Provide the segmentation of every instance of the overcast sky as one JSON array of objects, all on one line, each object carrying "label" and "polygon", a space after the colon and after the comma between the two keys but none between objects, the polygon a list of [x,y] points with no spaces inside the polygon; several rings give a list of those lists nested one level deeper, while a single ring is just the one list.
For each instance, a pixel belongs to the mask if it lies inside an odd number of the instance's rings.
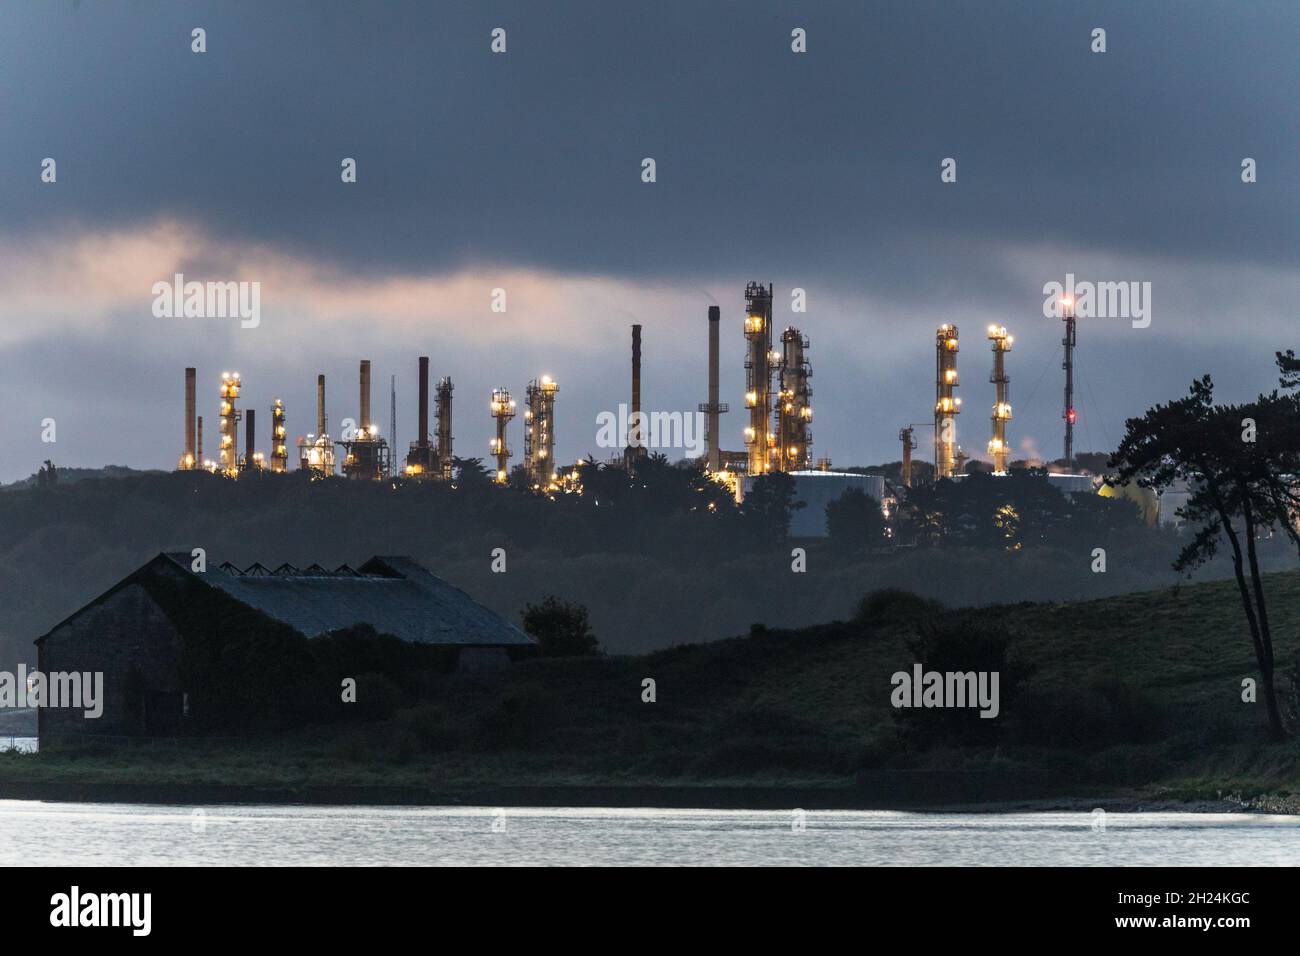
[{"label": "overcast sky", "polygon": [[[173,467],[182,447],[182,367],[196,365],[209,451],[214,449],[218,375],[237,368],[268,432],[271,398],[285,399],[291,436],[314,429],[314,375],[327,374],[331,421],[356,414],[356,360],[373,359],[377,418],[387,433],[389,375],[397,375],[400,449],[414,437],[416,356],[456,382],[456,453],[487,454],[489,390],[549,373],[558,379],[557,458],[595,452],[596,414],[628,399],[629,324],[644,324],[644,400],[648,409],[693,410],[706,396],[706,307],[723,309],[723,447],[743,449],[743,287],[749,279],[775,283],[778,325],[796,324],[812,339],[814,452],[846,465],[898,459],[897,427],[932,416],[934,327],[949,320],[962,328],[960,443],[982,457],[993,399],[986,325],[995,321],[1013,332],[1010,441],[1021,452],[1061,453],[1060,321],[1042,316],[1044,282],[1078,280],[1151,282],[1150,327],[1115,318],[1080,321],[1077,449],[1113,448],[1126,417],[1183,392],[1193,376],[1212,372],[1225,399],[1272,387],[1272,352],[1300,345],[1295,304],[1300,297],[1300,5],[1293,3],[989,3],[739,2],[139,3],[11,2],[0,8],[0,367],[4,368],[0,480],[26,476],[47,456],[66,466]],[[244,330],[235,319],[154,317],[152,285],[180,271],[190,280],[260,282],[261,326]],[[807,313],[790,314],[790,288],[806,289]],[[342,158],[357,159],[357,183],[341,183]],[[943,158],[957,159],[957,182],[940,182]],[[192,28],[206,29],[207,53],[191,52]],[[507,53],[492,54],[490,32],[506,29]],[[1256,160],[1258,182],[1242,183],[1242,158]],[[507,290],[507,312],[491,312],[491,290]],[[791,52],[793,28],[806,29],[807,53]],[[45,418],[58,422],[54,446],[40,441]],[[644,157],[655,158],[657,182],[640,181]],[[1106,29],[1106,53],[1090,52],[1095,27]],[[41,182],[44,158],[56,159],[57,182]],[[521,415],[511,441],[522,459]]]}]

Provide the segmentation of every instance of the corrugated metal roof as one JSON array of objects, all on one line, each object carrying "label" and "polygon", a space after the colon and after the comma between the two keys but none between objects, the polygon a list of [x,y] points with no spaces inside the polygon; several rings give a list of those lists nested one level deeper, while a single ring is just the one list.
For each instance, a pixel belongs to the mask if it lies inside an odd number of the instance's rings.
[{"label": "corrugated metal roof", "polygon": [[345,566],[331,573],[314,565],[302,571],[288,570],[284,565],[273,574],[257,563],[244,573],[228,564],[204,573],[191,572],[189,555],[168,555],[197,580],[215,588],[310,637],[361,623],[371,624],[378,632],[421,643],[486,646],[529,645],[534,642],[525,633],[408,557],[373,557],[358,570]]}]

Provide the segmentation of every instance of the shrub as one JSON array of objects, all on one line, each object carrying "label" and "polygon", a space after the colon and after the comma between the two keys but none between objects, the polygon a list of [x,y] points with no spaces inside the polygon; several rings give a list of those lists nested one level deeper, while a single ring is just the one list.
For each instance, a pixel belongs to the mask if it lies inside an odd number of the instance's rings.
[{"label": "shrub", "polygon": [[936,601],[902,589],[888,588],[870,592],[860,600],[854,618],[857,623],[874,626],[886,624],[923,621],[942,610],[942,605]]}]

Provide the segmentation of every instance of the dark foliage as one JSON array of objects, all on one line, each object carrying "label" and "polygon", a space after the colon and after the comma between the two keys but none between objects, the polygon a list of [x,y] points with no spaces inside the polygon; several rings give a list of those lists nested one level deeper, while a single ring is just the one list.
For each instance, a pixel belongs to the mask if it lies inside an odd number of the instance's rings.
[{"label": "dark foliage", "polygon": [[599,644],[590,627],[587,609],[581,605],[562,602],[552,595],[538,605],[528,604],[522,615],[524,630],[537,640],[540,654],[545,657],[566,657],[595,655],[599,653]]}]

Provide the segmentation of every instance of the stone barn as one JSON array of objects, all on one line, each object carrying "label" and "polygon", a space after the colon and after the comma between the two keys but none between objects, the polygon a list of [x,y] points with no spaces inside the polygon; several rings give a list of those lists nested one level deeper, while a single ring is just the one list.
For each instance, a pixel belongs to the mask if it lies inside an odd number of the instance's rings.
[{"label": "stone barn", "polygon": [[498,668],[535,651],[533,638],[409,558],[375,556],[355,569],[345,565],[329,571],[317,565],[301,569],[285,564],[272,570],[256,564],[241,570],[230,564],[195,572],[190,554],[164,552],[36,639],[40,672],[103,672],[103,716],[87,720],[80,709],[39,708],[37,729],[43,745],[50,735],[86,733],[168,736],[181,731],[189,703],[179,664],[186,639],[201,641],[210,627],[234,620],[253,635],[294,632],[308,639],[364,623],[380,634],[444,649],[453,670]]}]

